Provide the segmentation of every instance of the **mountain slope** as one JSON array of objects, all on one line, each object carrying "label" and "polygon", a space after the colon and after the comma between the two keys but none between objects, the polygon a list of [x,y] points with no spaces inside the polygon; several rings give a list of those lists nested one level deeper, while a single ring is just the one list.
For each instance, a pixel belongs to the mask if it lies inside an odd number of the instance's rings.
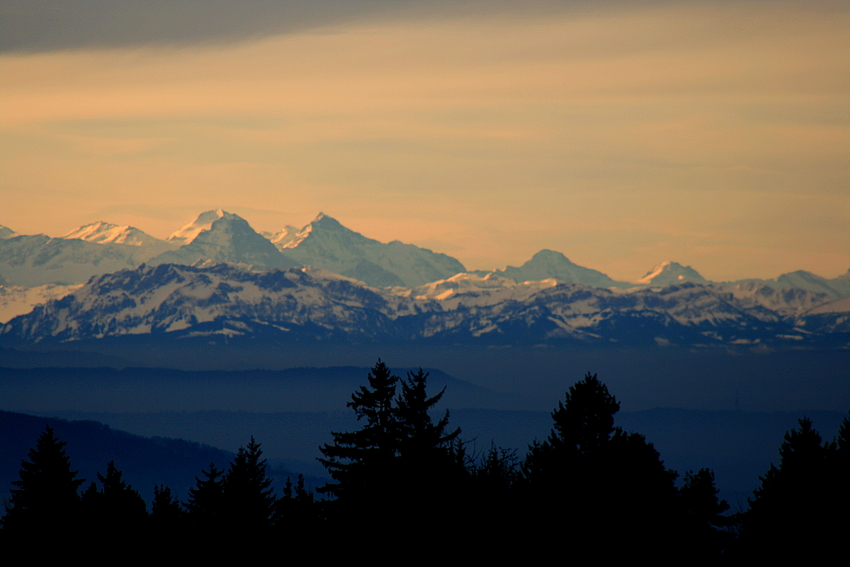
[{"label": "mountain slope", "polygon": [[366,237],[345,227],[333,218],[320,213],[316,218],[295,235],[281,232],[276,235],[278,249],[298,265],[313,265],[349,277],[355,278],[377,287],[394,286],[415,286],[450,277],[466,270],[460,262],[450,256],[396,241],[385,244]]},{"label": "mountain slope", "polygon": [[180,229],[171,234],[166,240],[167,241],[179,246],[185,245],[190,243],[202,232],[210,229],[212,224],[219,219],[228,216],[232,216],[231,213],[226,213],[221,208],[213,210],[206,211],[198,215],[195,220],[185,225]]},{"label": "mountain slope", "polygon": [[741,284],[753,282],[765,284],[772,287],[786,289],[790,288],[807,290],[818,293],[824,293],[836,299],[850,296],[850,270],[836,278],[828,279],[807,271],[799,270],[794,272],[785,273],[774,279],[748,279],[732,282],[732,284]]},{"label": "mountain slope", "polygon": [[[295,266],[294,262],[285,257],[265,238],[254,231],[246,221],[237,215],[224,212],[220,210],[207,212],[214,213],[217,219],[212,221],[208,229],[198,230],[190,242],[176,250],[166,252],[151,259],[147,262],[152,265],[171,263],[190,265],[196,262],[207,260],[248,264],[283,269]],[[204,219],[209,214],[203,213],[196,221]],[[188,230],[182,238],[187,238]],[[179,240],[175,238],[171,242]]]},{"label": "mountain slope", "polygon": [[641,278],[635,281],[634,284],[657,286],[664,286],[688,282],[703,284],[711,283],[689,266],[683,266],[675,262],[665,261],[656,266]]},{"label": "mountain slope", "polygon": [[78,478],[84,478],[89,483],[97,480],[97,473],[103,473],[109,460],[113,460],[123,473],[125,480],[139,490],[146,499],[151,500],[153,486],[163,484],[170,486],[178,497],[182,497],[194,483],[194,478],[213,461],[220,467],[226,467],[233,454],[209,446],[177,439],[147,438],[112,429],[104,424],[91,421],[71,421],[50,417],[39,417],[0,410],[0,428],[4,433],[0,438],[0,494],[5,498],[12,487],[11,482],[19,479],[19,467],[47,424],[53,428],[58,439],[67,443],[65,450],[71,461],[72,469],[79,472]]},{"label": "mountain slope", "polygon": [[561,253],[544,249],[537,253],[519,268],[510,266],[502,270],[496,270],[492,273],[498,276],[511,279],[517,282],[538,281],[553,278],[563,282],[580,284],[598,287],[615,287],[625,285],[613,280],[605,274],[573,263]]},{"label": "mountain slope", "polygon": [[121,226],[101,221],[97,221],[77,228],[61,237],[67,239],[78,239],[101,244],[110,243],[124,244],[135,246],[158,246],[162,249],[171,248],[165,242],[151,236],[132,226]]},{"label": "mountain slope", "polygon": [[67,285],[84,283],[92,276],[134,267],[145,261],[159,251],[153,248],[111,243],[100,244],[77,239],[51,238],[45,235],[22,235],[0,240],[0,281],[3,285],[36,286],[47,284]]},{"label": "mountain slope", "polygon": [[377,289],[314,267],[282,271],[253,271],[227,264],[188,266],[164,264],[104,275],[62,299],[38,306],[30,314],[17,317],[2,328],[3,341],[60,341],[144,334],[175,338],[220,335],[278,341],[435,341],[443,343],[534,344],[552,341],[625,345],[668,344],[699,346],[741,344],[846,345],[850,339],[849,317],[838,304],[826,312],[808,312],[829,300],[827,295],[800,290],[777,290],[761,285],[734,287],[686,283],[661,289],[639,288],[623,291],[550,281],[520,284],[493,282],[483,278],[463,284],[460,277],[416,290]]}]

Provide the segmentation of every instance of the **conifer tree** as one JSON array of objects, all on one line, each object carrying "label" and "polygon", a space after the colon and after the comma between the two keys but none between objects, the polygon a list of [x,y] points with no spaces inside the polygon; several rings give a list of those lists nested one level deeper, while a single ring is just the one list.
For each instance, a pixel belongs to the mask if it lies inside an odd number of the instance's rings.
[{"label": "conifer tree", "polygon": [[136,534],[147,522],[148,515],[145,502],[139,493],[123,480],[123,473],[116,466],[113,460],[107,463],[106,475],[96,474],[102,486],[98,491],[94,482],[83,495],[82,503],[86,517],[94,528],[114,536],[128,537]]},{"label": "conifer tree", "polygon": [[380,359],[368,376],[368,384],[354,393],[348,405],[363,424],[361,428],[352,432],[333,432],[334,443],[320,448],[325,458],[319,459],[336,482],[319,489],[336,497],[329,508],[333,517],[347,525],[357,522],[361,526],[382,526],[394,535],[397,542],[406,541],[415,533],[422,537],[427,531],[446,524],[437,521],[437,517],[456,519],[460,516],[449,508],[457,504],[456,493],[462,490],[461,482],[466,474],[463,452],[456,442],[460,430],[448,430],[448,412],[437,422],[432,421],[429,411],[440,401],[443,391],[432,397],[427,394],[427,374],[420,369],[401,382]]},{"label": "conifer tree", "polygon": [[[587,374],[584,379],[569,388],[564,400],[552,414],[554,425],[549,437],[543,442],[531,445],[523,466],[523,487],[528,508],[525,515],[530,518],[548,518],[552,509],[563,510],[555,522],[529,523],[527,529],[544,533],[555,539],[558,533],[571,533],[577,549],[594,549],[609,538],[618,539],[619,548],[605,548],[608,554],[616,552],[624,556],[647,552],[641,547],[654,545],[658,533],[673,535],[676,505],[675,472],[667,470],[654,447],[640,434],[625,432],[614,424],[614,415],[619,409],[619,404],[595,375]],[[657,555],[661,548],[652,550]]]},{"label": "conifer tree", "polygon": [[76,478],[77,472],[71,470],[70,460],[64,450],[65,443],[57,439],[52,428],[48,426],[38,439],[35,447],[28,454],[29,461],[22,461],[19,480],[13,482],[14,487],[6,515],[2,521],[4,530],[19,533],[66,532],[72,528],[79,505],[78,488],[85,480]]},{"label": "conifer tree", "polygon": [[718,490],[715,485],[714,473],[709,469],[704,468],[695,473],[691,471],[684,474],[684,482],[678,492],[682,512],[683,530],[686,540],[683,547],[687,549],[691,558],[719,558],[732,542],[732,533],[726,530],[732,523],[731,518],[722,515],[730,508],[725,500],[717,499]]},{"label": "conifer tree", "polygon": [[283,488],[283,496],[277,500],[274,519],[275,528],[286,533],[290,537],[295,537],[300,540],[311,539],[317,535],[316,531],[321,519],[320,512],[313,493],[305,487],[305,478],[300,473],[294,486],[289,476]]},{"label": "conifer tree", "polygon": [[396,411],[399,434],[399,454],[410,461],[421,460],[428,460],[445,456],[452,443],[460,434],[460,428],[448,432],[449,410],[437,423],[433,422],[429,413],[445,394],[445,388],[430,398],[427,393],[427,374],[420,368],[416,373],[408,373],[406,380],[401,381],[402,390],[398,398]]},{"label": "conifer tree", "polygon": [[252,436],[247,447],[240,447],[223,480],[223,498],[226,521],[231,527],[244,531],[254,531],[267,529],[270,525],[275,506],[276,499],[271,486],[272,480],[266,476],[267,461],[262,458],[262,449]]},{"label": "conifer tree", "polygon": [[150,522],[153,529],[162,534],[167,534],[176,532],[184,527],[185,513],[179,502],[174,498],[170,487],[160,485],[154,487],[154,498],[151,505]]},{"label": "conifer tree", "polygon": [[210,463],[209,469],[200,471],[203,478],[195,477],[195,486],[189,489],[189,501],[185,503],[188,511],[188,521],[195,533],[207,537],[213,537],[223,529],[224,511],[224,471],[215,466],[215,463]]},{"label": "conifer tree", "polygon": [[377,477],[383,471],[388,471],[398,449],[399,430],[398,417],[394,402],[398,377],[392,374],[387,366],[380,359],[367,376],[369,386],[362,386],[355,392],[347,406],[353,409],[358,420],[363,422],[361,428],[352,432],[333,432],[334,444],[324,444],[320,449],[325,458],[318,458],[335,482],[324,486],[318,490],[339,498],[345,496],[358,497],[369,493],[373,487],[382,481]]},{"label": "conifer tree", "polygon": [[798,420],[799,427],[786,433],[780,449],[780,463],[778,467],[772,464],[750,502],[750,508],[743,516],[743,527],[741,542],[745,553],[754,556],[804,560],[832,559],[832,551],[837,551],[846,535],[846,522],[842,525],[840,520],[846,513],[846,502],[840,502],[841,487],[846,483],[846,478],[836,478],[834,466],[837,448],[835,443],[825,443],[808,418]]}]

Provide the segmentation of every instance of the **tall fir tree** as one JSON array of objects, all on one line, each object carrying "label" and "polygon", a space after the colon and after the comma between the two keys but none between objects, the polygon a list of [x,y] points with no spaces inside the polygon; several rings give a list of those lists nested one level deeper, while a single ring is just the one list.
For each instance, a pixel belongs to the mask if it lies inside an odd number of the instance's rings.
[{"label": "tall fir tree", "polygon": [[691,471],[685,473],[683,485],[678,490],[679,504],[681,508],[682,526],[685,539],[683,547],[691,560],[711,558],[718,560],[732,546],[733,534],[728,529],[733,523],[732,518],[722,515],[730,508],[726,501],[718,498],[714,474],[710,469],[703,468],[695,473]]},{"label": "tall fir tree", "polygon": [[429,413],[440,400],[443,392],[431,397],[427,393],[427,373],[421,370],[411,374],[402,382],[381,360],[368,374],[368,385],[360,387],[353,395],[348,405],[362,423],[361,429],[351,432],[333,432],[334,443],[320,447],[324,457],[320,460],[335,481],[319,489],[336,497],[327,508],[331,518],[347,526],[359,526],[350,533],[354,539],[361,528],[381,526],[400,545],[411,542],[412,533],[421,537],[440,527],[445,529],[446,519],[455,520],[460,517],[452,507],[458,503],[456,495],[463,490],[462,482],[466,474],[463,453],[455,442],[461,430],[449,430],[447,413],[435,423]]},{"label": "tall fir tree", "polygon": [[351,499],[368,498],[370,492],[382,484],[381,473],[389,469],[398,449],[399,427],[397,413],[394,402],[399,377],[392,374],[386,364],[379,360],[367,376],[368,386],[361,386],[346,405],[353,410],[358,420],[363,423],[360,429],[352,432],[332,432],[334,444],[326,444],[319,448],[325,458],[318,458],[335,482],[327,484],[318,490],[338,498],[347,497]]},{"label": "tall fir tree", "polygon": [[836,474],[837,448],[835,443],[824,442],[808,417],[798,420],[799,427],[786,433],[780,449],[780,463],[778,467],[772,464],[755,491],[748,510],[743,516],[741,542],[743,555],[788,560],[826,561],[835,558],[834,553],[842,551],[850,524],[847,520],[847,501],[842,502],[840,496],[848,479]]},{"label": "tall fir tree", "polygon": [[266,530],[270,527],[276,501],[271,485],[273,481],[267,475],[267,461],[262,458],[262,449],[252,436],[247,447],[240,447],[223,480],[223,498],[226,523],[233,529],[248,532]]},{"label": "tall fir tree", "polygon": [[79,487],[85,480],[76,478],[77,472],[71,470],[70,460],[64,450],[65,443],[57,439],[52,428],[48,426],[39,437],[35,446],[28,454],[29,461],[22,461],[19,480],[13,482],[14,487],[6,513],[2,520],[3,528],[9,534],[15,533],[20,534],[68,533],[73,530],[79,509],[80,498],[78,492]]},{"label": "tall fir tree", "polygon": [[[641,434],[625,432],[614,424],[614,416],[621,406],[596,375],[587,374],[584,379],[569,388],[564,400],[552,414],[554,426],[545,442],[531,444],[523,468],[523,488],[528,508],[524,514],[533,520],[524,527],[531,532],[547,534],[544,539],[554,541],[559,533],[570,533],[576,553],[599,553],[611,559],[633,555],[658,555],[671,550],[658,546],[659,533],[675,539],[676,473],[665,468],[658,452]],[[604,542],[612,537],[618,541],[618,547],[605,547]]]},{"label": "tall fir tree", "polygon": [[185,520],[186,512],[180,504],[174,497],[170,488],[162,485],[154,486],[154,497],[151,504],[150,523],[153,530],[158,533],[163,534],[173,534],[185,528]]},{"label": "tall fir tree", "polygon": [[218,468],[214,463],[210,463],[209,468],[202,471],[202,478],[195,477],[195,486],[189,489],[189,498],[185,505],[189,527],[194,536],[205,543],[214,544],[226,530],[224,523],[225,515],[223,489],[224,479],[224,471]]},{"label": "tall fir tree", "polygon": [[127,540],[137,535],[147,524],[148,517],[146,503],[139,493],[123,480],[123,473],[116,466],[114,460],[108,463],[105,475],[96,473],[102,487],[98,490],[93,482],[83,495],[81,502],[86,520],[90,527],[113,538]]}]

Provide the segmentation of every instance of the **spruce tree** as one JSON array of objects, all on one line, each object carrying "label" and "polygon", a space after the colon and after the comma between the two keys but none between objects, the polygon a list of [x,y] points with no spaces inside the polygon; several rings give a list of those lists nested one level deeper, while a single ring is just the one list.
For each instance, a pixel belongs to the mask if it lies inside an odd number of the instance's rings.
[{"label": "spruce tree", "polygon": [[[675,536],[676,491],[674,483],[676,473],[665,468],[658,452],[641,434],[625,432],[614,424],[614,416],[621,406],[595,375],[587,374],[584,379],[569,388],[564,400],[552,414],[554,426],[545,442],[532,444],[523,465],[523,488],[528,508],[524,514],[531,519],[547,518],[547,521],[530,521],[526,527],[531,532],[542,532],[554,541],[558,534],[571,533],[576,551],[602,549],[607,557],[651,554],[658,555],[664,548],[657,547],[659,534]],[[612,538],[618,541],[618,547],[604,547],[605,541]],[[564,511],[553,516],[552,510]]]},{"label": "spruce tree", "polygon": [[195,536],[212,543],[224,529],[223,521],[225,516],[223,492],[223,481],[224,471],[217,468],[214,463],[210,463],[208,470],[202,470],[202,478],[196,477],[196,485],[189,489],[189,498],[185,505],[188,512],[187,519],[191,529]]},{"label": "spruce tree", "polygon": [[94,482],[83,495],[82,504],[86,518],[94,529],[108,534],[112,537],[118,537],[125,539],[135,536],[147,523],[148,516],[145,502],[139,493],[123,480],[123,473],[116,466],[113,460],[108,463],[105,475],[96,473],[102,487],[98,490]]},{"label": "spruce tree", "polygon": [[168,534],[173,533],[185,527],[185,518],[186,514],[179,502],[174,498],[170,487],[160,485],[154,487],[154,498],[151,505],[150,521],[152,529],[161,534]]},{"label": "spruce tree", "polygon": [[744,514],[741,541],[745,555],[800,560],[834,559],[833,552],[839,551],[847,534],[846,502],[841,502],[840,495],[847,478],[837,478],[835,467],[837,448],[835,443],[824,442],[808,417],[798,420],[799,427],[786,433],[780,449],[780,463],[778,467],[772,464],[755,491],[748,511]]},{"label": "spruce tree", "polygon": [[244,531],[255,531],[269,529],[276,501],[271,485],[272,481],[266,474],[267,462],[262,456],[260,446],[252,436],[247,447],[240,447],[224,478],[223,485],[223,496],[225,521],[233,529]]},{"label": "spruce tree", "polygon": [[71,470],[70,460],[64,450],[65,443],[57,439],[52,428],[48,426],[38,439],[35,447],[28,454],[29,461],[22,461],[19,480],[13,482],[14,487],[5,517],[2,521],[4,530],[20,534],[33,533],[66,533],[73,527],[80,500],[77,489],[85,480],[76,478],[77,472]]},{"label": "spruce tree", "polygon": [[319,459],[335,482],[323,486],[318,490],[338,498],[347,497],[355,499],[365,498],[382,483],[380,475],[387,472],[398,450],[399,430],[398,417],[394,401],[399,378],[391,373],[387,365],[379,360],[367,376],[368,386],[362,386],[355,392],[347,406],[354,410],[357,420],[363,422],[361,428],[352,432],[332,432],[334,443],[319,447],[324,457]]},{"label": "spruce tree", "polygon": [[401,545],[415,534],[422,537],[437,529],[445,529],[447,516],[452,522],[460,518],[456,506],[466,472],[463,453],[456,441],[460,431],[448,429],[448,413],[435,423],[429,413],[442,397],[443,391],[432,397],[427,394],[427,373],[421,370],[408,376],[404,381],[393,375],[384,363],[379,360],[368,376],[368,385],[358,388],[348,405],[362,423],[361,429],[351,432],[333,432],[334,442],[321,447],[324,458],[319,459],[335,481],[319,489],[336,497],[328,506],[329,516],[349,527],[358,526],[351,534],[354,538],[360,528],[380,526]]},{"label": "spruce tree", "polygon": [[704,468],[695,473],[691,471],[684,474],[684,482],[678,491],[679,503],[681,508],[685,548],[691,558],[718,558],[731,546],[733,537],[728,529],[733,522],[731,518],[722,514],[730,508],[725,500],[718,499],[714,473],[709,469]]}]

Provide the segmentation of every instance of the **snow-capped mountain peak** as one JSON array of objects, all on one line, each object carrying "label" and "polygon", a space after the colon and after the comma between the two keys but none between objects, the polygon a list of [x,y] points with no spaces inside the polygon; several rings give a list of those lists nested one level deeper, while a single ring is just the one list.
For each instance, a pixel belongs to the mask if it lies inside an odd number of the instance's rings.
[{"label": "snow-capped mountain peak", "polygon": [[187,237],[191,236],[191,241],[178,249],[163,253],[147,262],[153,265],[168,263],[191,265],[200,260],[214,260],[220,262],[229,262],[283,269],[293,267],[296,263],[283,256],[269,240],[259,234],[240,216],[220,210],[208,211],[199,215],[195,222],[182,229]]},{"label": "snow-capped mountain peak", "polygon": [[287,235],[275,243],[276,248],[297,264],[318,266],[378,287],[391,286],[415,286],[441,279],[466,271],[462,264],[454,258],[425,249],[395,241],[387,244],[374,240],[348,228],[335,219],[320,212],[315,219],[293,236]]},{"label": "snow-capped mountain peak", "polygon": [[520,267],[509,266],[504,269],[493,271],[496,275],[512,279],[517,282],[538,281],[553,278],[563,282],[584,284],[599,287],[613,287],[619,284],[603,273],[577,265],[572,262],[560,252],[545,249],[536,253],[533,257]]},{"label": "snow-capped mountain peak", "polygon": [[222,218],[236,216],[231,213],[224,211],[220,208],[207,211],[202,213],[193,221],[170,235],[166,240],[175,244],[182,245],[189,244],[202,232],[209,230],[214,222]]},{"label": "snow-capped mountain peak", "polygon": [[701,283],[708,283],[708,281],[697,272],[689,266],[683,266],[675,262],[665,261],[657,265],[634,283],[641,285],[661,285],[663,286],[686,282]]},{"label": "snow-capped mountain peak", "polygon": [[159,241],[153,237],[134,227],[126,225],[122,226],[102,221],[98,221],[77,228],[61,237],[67,239],[78,239],[101,244],[112,243],[136,246],[141,246]]}]

